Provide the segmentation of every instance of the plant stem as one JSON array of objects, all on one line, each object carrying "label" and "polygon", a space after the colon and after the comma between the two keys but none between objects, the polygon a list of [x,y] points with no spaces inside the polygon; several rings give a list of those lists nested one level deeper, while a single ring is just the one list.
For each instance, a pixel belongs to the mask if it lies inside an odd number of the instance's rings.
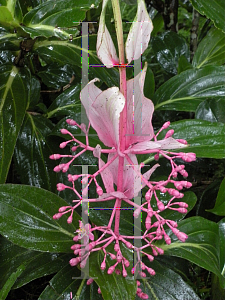
[{"label": "plant stem", "polygon": [[[126,146],[126,134],[127,112],[127,94],[126,71],[126,67],[124,67],[125,63],[124,51],[123,30],[119,0],[112,0],[112,4],[115,22],[119,54],[119,61],[121,66],[119,67],[120,77],[120,91],[125,98],[125,105],[123,110],[120,115],[120,122],[119,143],[118,147],[120,151],[123,152]],[[123,191],[123,177],[124,157],[120,156],[119,158],[118,167],[117,190],[118,191]],[[120,209],[122,200],[120,199],[116,199],[115,207],[116,207],[114,232],[116,236],[120,236],[119,235]]]}]

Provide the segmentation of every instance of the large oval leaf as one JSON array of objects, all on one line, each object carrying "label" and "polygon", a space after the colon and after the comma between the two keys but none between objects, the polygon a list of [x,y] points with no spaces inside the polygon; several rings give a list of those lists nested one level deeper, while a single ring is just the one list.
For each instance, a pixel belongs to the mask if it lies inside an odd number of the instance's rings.
[{"label": "large oval leaf", "polygon": [[224,178],[220,186],[216,201],[215,205],[213,209],[209,209],[208,211],[220,216],[225,216],[225,178]]},{"label": "large oval leaf", "polygon": [[200,300],[200,298],[196,295],[194,291],[182,278],[182,277],[172,270],[163,265],[155,260],[155,261],[147,265],[155,270],[156,274],[150,279],[145,279],[141,280],[142,284],[140,286],[143,292],[148,294],[149,299],[160,300]]},{"label": "large oval leaf", "polygon": [[190,0],[195,9],[201,14],[207,16],[207,18],[211,19],[214,23],[217,28],[221,29],[225,32],[224,12],[224,1],[222,0],[212,0],[214,1],[208,0]]},{"label": "large oval leaf", "polygon": [[215,28],[212,28],[208,33],[205,38],[201,41],[194,55],[192,63],[194,67],[199,68],[206,65],[220,65],[224,64],[225,60],[225,34],[219,30]]},{"label": "large oval leaf", "polygon": [[50,37],[51,36],[55,36],[66,39],[70,39],[70,36],[64,29],[78,25],[80,21],[84,20],[86,16],[86,11],[90,9],[93,4],[95,8],[99,6],[100,0],[71,0],[63,1],[65,0],[60,0],[56,2],[54,0],[50,0],[41,4],[30,11],[26,14],[23,20],[23,24],[25,24],[24,31],[30,33],[31,39],[40,36]]},{"label": "large oval leaf", "polygon": [[165,82],[156,92],[153,99],[155,105],[155,109],[166,110],[191,111],[195,111],[197,107],[201,102],[207,98],[225,97],[225,84],[224,80],[225,74],[225,70],[224,66],[208,66],[203,68],[195,70],[187,70]]},{"label": "large oval leaf", "polygon": [[53,220],[52,216],[58,211],[59,207],[68,205],[65,201],[56,195],[40,188],[22,185],[16,185],[8,184],[6,185],[0,185],[0,212],[0,233],[15,244],[28,249],[50,252],[71,252],[70,248],[73,244],[72,239],[74,235],[73,233],[78,227],[78,220],[81,218],[74,212],[72,225],[66,222],[68,216],[63,216],[58,220]]},{"label": "large oval leaf", "polygon": [[200,103],[200,104],[197,108],[195,113],[195,117],[196,119],[200,119],[212,122],[220,122],[225,123],[225,99],[221,98],[223,99],[216,99],[206,100]]},{"label": "large oval leaf", "polygon": [[44,188],[45,189],[53,191],[56,191],[56,180],[57,174],[53,170],[55,166],[55,162],[49,159],[49,156],[53,153],[58,152],[59,147],[58,145],[58,141],[47,136],[52,132],[53,126],[50,120],[47,119],[40,115],[34,115],[27,113],[20,131],[16,145],[15,150],[14,156],[16,168],[19,176],[22,183]]},{"label": "large oval leaf", "polygon": [[220,254],[219,226],[215,223],[200,217],[192,217],[181,221],[178,225],[178,229],[188,235],[188,238],[185,243],[180,242],[177,237],[173,234],[171,230],[168,231],[168,235],[171,237],[172,243],[168,245],[163,244],[159,246],[165,251],[165,255],[169,255],[181,257],[190,261],[220,276],[219,256]]},{"label": "large oval leaf", "polygon": [[0,173],[0,183],[4,183],[6,179],[11,161],[18,134],[23,121],[26,109],[28,105],[29,96],[30,78],[30,73],[26,69],[20,70],[16,67],[11,65],[2,65],[0,68],[0,100],[1,98],[0,107]]}]

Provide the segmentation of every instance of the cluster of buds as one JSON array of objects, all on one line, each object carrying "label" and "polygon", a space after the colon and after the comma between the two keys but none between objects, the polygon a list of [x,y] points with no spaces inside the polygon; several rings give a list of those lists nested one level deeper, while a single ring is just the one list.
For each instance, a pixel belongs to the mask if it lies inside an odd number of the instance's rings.
[{"label": "cluster of buds", "polygon": [[[155,245],[158,240],[164,240],[168,245],[172,242],[167,230],[170,230],[181,242],[185,242],[188,237],[185,233],[179,231],[177,223],[173,220],[166,219],[160,214],[166,210],[172,210],[183,214],[187,213],[188,204],[180,200],[185,196],[181,191],[191,187],[191,183],[185,180],[188,176],[184,165],[178,165],[176,161],[193,162],[197,156],[193,153],[178,152],[188,145],[187,141],[173,138],[174,131],[171,129],[167,131],[163,139],[159,140],[159,134],[170,126],[170,122],[166,122],[155,135],[151,121],[154,108],[152,101],[144,96],[143,89],[147,67],[146,64],[142,71],[132,79],[126,81],[126,71],[124,67],[120,69],[121,89],[114,87],[102,91],[94,84],[98,79],[91,80],[82,90],[80,97],[90,123],[87,129],[84,124],[79,125],[76,121],[71,119],[67,120],[68,125],[79,127],[85,135],[87,141],[83,144],[68,129],[61,129],[61,133],[69,136],[69,140],[60,144],[60,148],[64,148],[71,143],[71,155],[54,154],[49,157],[55,160],[68,158],[68,162],[59,164],[54,168],[55,172],[67,172],[70,166],[78,156],[90,150],[98,160],[98,171],[92,174],[68,174],[68,185],[57,183],[58,192],[69,188],[75,194],[74,205],[60,207],[62,208],[52,217],[57,220],[67,213],[67,222],[72,223],[74,210],[83,203],[97,203],[101,202],[103,207],[106,201],[114,200],[114,206],[107,226],[83,224],[82,220],[74,238],[75,244],[71,247],[76,257],[70,260],[71,267],[79,264],[80,268],[85,268],[91,253],[101,250],[104,255],[101,265],[101,270],[109,275],[113,273],[127,277],[129,268],[132,275],[137,274],[142,278],[155,275],[155,271],[142,262],[142,257],[146,256],[151,263],[155,256],[164,254],[163,249]],[[152,28],[152,23],[146,10],[144,0],[138,0],[138,10],[135,22],[131,27],[126,44],[126,53],[128,64],[134,59],[138,59],[143,51],[147,48]],[[104,0],[100,21],[97,44],[97,53],[101,61],[109,68],[119,64],[124,65],[124,61],[118,59],[113,42],[104,22],[105,9],[108,1]],[[141,212],[144,217],[144,223],[145,229],[137,236],[120,234],[120,211],[122,202],[132,207],[134,218],[138,218]],[[158,182],[150,179],[153,172],[160,166],[157,162],[162,156],[169,161],[171,166],[171,171],[167,179]],[[153,155],[156,162],[147,172],[143,173],[144,163],[138,164],[137,155],[148,154]],[[102,149],[99,144],[91,148],[88,137],[90,125],[94,128],[100,140],[108,148]],[[122,252],[122,246],[136,253],[137,260],[134,265]],[[91,183],[95,183],[97,198],[88,198],[88,190]],[[148,295],[142,292],[139,281],[137,281],[137,295],[142,299],[148,299]],[[82,184],[86,185],[81,194],[75,185],[78,179],[82,179]],[[140,27],[143,32],[145,41],[141,47],[137,47],[140,38],[139,31]],[[138,204],[134,200],[142,190],[142,204]],[[170,199],[166,202],[161,200],[162,194],[168,194]],[[108,255],[111,259],[112,265],[107,267],[106,260]],[[108,155],[106,164],[101,158],[101,154]],[[137,247],[133,241],[139,239],[143,243]],[[133,97],[134,88],[137,96],[134,106]],[[104,186],[100,186],[98,181],[100,175]],[[89,279],[86,284],[91,284],[94,279]],[[178,181],[178,174],[184,178]],[[173,153],[172,149],[180,149]],[[147,189],[144,195],[143,188]]]}]

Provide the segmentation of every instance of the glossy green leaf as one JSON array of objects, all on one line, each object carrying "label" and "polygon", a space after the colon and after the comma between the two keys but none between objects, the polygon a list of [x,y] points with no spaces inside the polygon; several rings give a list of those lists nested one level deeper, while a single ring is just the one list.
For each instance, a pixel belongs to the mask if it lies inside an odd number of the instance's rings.
[{"label": "glossy green leaf", "polygon": [[206,0],[190,0],[195,9],[201,14],[212,20],[217,28],[221,29],[225,32],[224,12],[224,1],[222,0],[212,0],[214,1]]},{"label": "glossy green leaf", "polygon": [[[148,295],[150,300],[200,300],[200,298],[196,295],[194,291],[182,278],[182,277],[175,272],[164,265],[155,260],[155,261],[147,265],[155,270],[156,274],[149,279],[142,279],[140,289],[141,287],[142,291]],[[135,300],[139,299],[137,296]]]},{"label": "glossy green leaf", "polygon": [[61,206],[68,205],[63,199],[52,193],[40,188],[22,185],[16,185],[8,184],[6,185],[0,185],[0,208],[1,212],[0,219],[1,226],[0,229],[0,233],[16,245],[33,250],[52,252],[71,252],[70,248],[73,243],[72,239],[74,235],[74,231],[78,228],[78,220],[81,218],[74,212],[72,224],[68,224],[67,221],[68,216],[64,215],[58,220],[53,220],[52,216],[56,213]]},{"label": "glossy green leaf", "polygon": [[153,96],[155,91],[155,82],[154,75],[151,69],[149,68],[147,68],[146,76],[145,80],[144,89],[144,93],[145,97],[149,98],[150,100]]},{"label": "glossy green leaf", "polygon": [[1,300],[5,300],[14,283],[23,271],[24,271],[25,267],[22,263],[16,270],[16,271],[11,273],[7,280],[5,284],[0,291],[0,298]]},{"label": "glossy green leaf", "polygon": [[[196,153],[197,157],[216,158],[225,158],[225,125],[221,123],[214,123],[206,121],[200,120],[184,120],[172,123],[168,129],[174,129],[174,133],[173,137],[177,139],[186,139],[190,147],[179,149],[176,151],[188,152],[192,152]],[[160,133],[159,138],[160,139],[164,138],[165,134],[168,130],[165,130]]]},{"label": "glossy green leaf", "polygon": [[217,197],[215,205],[213,209],[208,210],[208,211],[220,216],[225,216],[225,178],[224,178],[220,186],[220,188]]},{"label": "glossy green leaf", "polygon": [[14,150],[15,145],[19,131],[23,121],[29,98],[30,77],[30,73],[25,68],[21,70],[14,66],[10,65],[2,65],[0,68],[0,100],[1,98],[0,107],[0,124],[1,122],[0,131],[0,183],[4,183],[6,179],[11,161]]},{"label": "glossy green leaf", "polygon": [[97,292],[98,286],[93,282],[90,286],[86,285],[86,279],[80,276],[80,271],[76,267],[72,267],[65,263],[65,267],[60,270],[50,281],[48,285],[39,297],[38,300],[60,300],[65,299],[78,300],[76,299],[83,300],[103,300],[102,296]]},{"label": "glossy green leaf", "polygon": [[196,119],[200,119],[212,122],[220,122],[225,123],[225,99],[221,98],[223,99],[216,99],[206,100],[201,103],[200,103],[195,112],[195,117]]},{"label": "glossy green leaf", "polygon": [[176,74],[177,72],[178,63],[179,57],[183,55],[189,60],[189,49],[187,44],[184,38],[180,37],[179,35],[174,32],[170,31],[158,35],[152,39],[152,47],[156,57],[159,63],[163,69],[167,72],[172,74]]},{"label": "glossy green leaf", "polygon": [[208,66],[200,69],[194,70],[189,70],[185,71],[180,74],[175,76],[164,83],[156,92],[153,98],[153,101],[155,105],[155,110],[159,109],[162,110],[195,111],[198,106],[203,100],[218,97],[225,98],[225,84],[224,80],[225,74],[225,70],[224,66]]},{"label": "glossy green leaf", "polygon": [[179,74],[189,69],[192,69],[193,67],[192,65],[184,55],[181,55],[178,61],[178,65],[177,70],[178,74]]},{"label": "glossy green leaf", "polygon": [[37,75],[41,78],[43,83],[48,87],[55,89],[55,90],[67,85],[70,81],[74,73],[73,69],[68,65],[64,65],[63,67],[57,66],[57,64],[53,64],[55,65],[49,65],[45,67],[43,67],[41,71],[39,71]]},{"label": "glossy green leaf", "polygon": [[42,252],[38,252],[23,248],[13,244],[5,238],[1,237],[0,266],[1,277],[0,280],[0,290],[4,284],[11,274],[22,264],[26,267],[25,269],[17,279],[13,286],[14,289],[22,286],[37,278],[48,275],[54,273],[58,271],[66,264],[67,264],[70,258],[69,254],[50,253]]},{"label": "glossy green leaf", "polygon": [[[78,109],[79,114],[80,116],[80,109],[81,105],[80,96],[81,87],[80,84],[77,85],[69,88],[59,95],[49,107],[47,113],[47,117],[49,118],[57,116],[67,116],[72,115],[72,114],[77,112]],[[79,124],[79,122],[76,118],[76,122],[78,122]]]},{"label": "glossy green leaf", "polygon": [[66,1],[62,0],[55,2],[54,0],[50,0],[41,4],[30,11],[26,14],[23,20],[23,24],[26,26],[22,29],[28,33],[30,33],[31,38],[42,36],[48,37],[55,36],[66,39],[70,39],[70,35],[64,30],[65,29],[79,25],[79,23],[85,19],[86,15],[86,11],[90,9],[93,4],[95,8],[99,6],[100,0],[75,0],[77,1],[70,0]]},{"label": "glossy green leaf", "polygon": [[[46,63],[50,64],[56,62],[62,65],[69,64],[69,65],[81,67],[81,52],[86,50],[81,48],[81,37],[78,38],[74,38],[73,41],[48,40],[42,41],[38,41],[34,44],[33,51],[39,55]],[[89,73],[90,79],[97,77],[99,78],[109,86],[119,86],[119,75],[118,71],[113,68],[109,69],[99,67],[101,64],[97,57],[95,49],[96,41],[96,35],[89,36],[89,52]]]},{"label": "glossy green leaf", "polygon": [[213,27],[207,34],[205,38],[201,41],[196,51],[192,62],[193,66],[197,68],[201,68],[202,66],[211,65],[221,65],[225,63],[225,34],[219,30]]},{"label": "glossy green leaf", "polygon": [[160,244],[160,247],[165,251],[165,255],[177,256],[188,260],[198,265],[203,268],[212,272],[217,275],[220,275],[219,258],[220,253],[219,228],[218,224],[212,222],[200,217],[192,217],[181,221],[178,224],[178,229],[188,235],[188,238],[185,243],[180,242],[177,237],[173,234],[171,230],[167,232],[173,242],[170,245]]},{"label": "glossy green leaf", "polygon": [[27,113],[25,117],[24,122],[19,133],[15,149],[14,155],[14,159],[17,171],[19,176],[22,183],[44,188],[51,191],[56,191],[56,174],[53,170],[55,166],[55,162],[49,159],[49,156],[57,151],[59,146],[58,141],[52,138],[48,137],[51,132],[53,128],[51,121],[40,115],[35,115]]},{"label": "glossy green leaf", "polygon": [[225,289],[225,254],[224,256],[225,250],[225,218],[224,218],[217,224],[219,225],[220,243],[220,266],[221,276],[219,277],[220,279],[220,284],[223,289]]},{"label": "glossy green leaf", "polygon": [[11,33],[4,29],[5,28],[0,27],[0,50],[9,50],[13,51],[21,49],[20,48],[20,46],[21,38],[18,38],[16,33]]}]

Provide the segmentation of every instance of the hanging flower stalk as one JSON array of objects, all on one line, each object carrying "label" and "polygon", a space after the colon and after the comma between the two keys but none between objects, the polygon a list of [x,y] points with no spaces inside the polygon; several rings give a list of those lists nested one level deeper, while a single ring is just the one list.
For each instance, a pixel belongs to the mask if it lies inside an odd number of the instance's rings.
[{"label": "hanging flower stalk", "polygon": [[[72,223],[74,210],[84,202],[101,202],[103,207],[106,201],[115,200],[108,226],[98,226],[80,223],[80,227],[76,232],[74,239],[75,244],[71,247],[76,257],[70,260],[71,267],[79,264],[83,269],[91,253],[101,250],[105,254],[100,268],[109,274],[114,272],[120,263],[122,267],[122,276],[127,277],[127,269],[131,263],[122,253],[121,244],[137,253],[138,260],[132,269],[132,275],[138,270],[140,276],[145,277],[147,271],[150,275],[154,275],[155,271],[144,264],[141,258],[145,255],[151,262],[158,254],[162,255],[164,251],[155,245],[155,241],[164,239],[167,245],[171,243],[171,239],[167,234],[165,228],[169,228],[181,242],[185,242],[188,237],[185,233],[180,232],[175,221],[163,218],[160,213],[167,209],[186,214],[188,205],[180,200],[185,195],[180,191],[184,188],[191,188],[191,183],[185,180],[188,174],[184,165],[179,165],[174,161],[178,158],[186,162],[193,162],[197,156],[193,153],[174,152],[170,150],[188,147],[186,140],[172,138],[174,130],[168,130],[163,139],[158,141],[159,133],[170,126],[170,122],[166,122],[155,135],[151,121],[154,109],[152,101],[144,96],[143,89],[147,67],[146,64],[143,69],[136,77],[127,81],[126,78],[125,51],[128,65],[133,59],[138,59],[147,47],[153,27],[143,0],[138,0],[138,11],[127,38],[124,50],[122,23],[118,0],[112,0],[117,36],[119,55],[118,59],[111,36],[105,24],[105,11],[108,0],[103,0],[97,42],[97,53],[99,58],[106,67],[119,67],[120,77],[120,88],[114,87],[101,91],[95,84],[98,79],[91,80],[81,92],[81,101],[85,109],[90,123],[87,129],[84,124],[79,125],[75,120],[67,119],[69,125],[78,127],[86,134],[86,144],[79,141],[67,129],[62,129],[61,133],[70,136],[70,140],[59,145],[61,149],[70,143],[74,144],[71,155],[52,154],[50,159],[60,159],[67,156],[70,160],[53,168],[57,172],[66,172],[77,157],[87,151],[91,151],[98,160],[98,171],[93,174],[82,174],[78,175],[68,174],[68,181],[72,184],[68,185],[57,183],[58,192],[69,188],[77,196],[73,206],[61,207],[53,218],[58,219],[65,214],[69,214],[67,222]],[[133,245],[134,236],[126,236],[120,233],[120,210],[122,202],[129,204],[134,210],[134,217],[137,218],[141,212],[147,213],[144,221],[145,231],[134,239],[142,239],[142,246],[138,248]],[[139,164],[137,158],[138,154],[153,154],[156,161],[162,156],[170,162],[171,171],[167,179],[157,182],[150,180],[152,173],[161,165],[157,163],[146,172],[142,174],[143,163]],[[94,148],[89,145],[88,134],[90,125],[94,128],[101,142],[110,149],[103,149],[98,145]],[[81,197],[87,194],[89,186],[94,181],[98,197],[93,199]],[[88,184],[82,194],[75,188],[75,182],[80,178]],[[143,188],[147,188],[141,205],[136,204],[133,199]],[[158,196],[157,191],[172,196],[166,206]],[[147,299],[147,295],[138,287],[137,294],[141,299]],[[106,271],[106,259],[107,255],[111,257],[113,263]],[[101,158],[101,153],[108,154],[107,164]],[[134,107],[133,94],[134,88],[138,95]],[[99,186],[97,179],[101,175],[104,187]],[[114,245],[114,253],[109,252],[108,248],[110,244]],[[178,173],[183,176],[184,180],[177,180]],[[156,210],[153,203],[156,199]],[[173,188],[167,186],[172,184]],[[136,285],[140,285],[139,280]],[[83,243],[79,243],[82,239]]]}]

